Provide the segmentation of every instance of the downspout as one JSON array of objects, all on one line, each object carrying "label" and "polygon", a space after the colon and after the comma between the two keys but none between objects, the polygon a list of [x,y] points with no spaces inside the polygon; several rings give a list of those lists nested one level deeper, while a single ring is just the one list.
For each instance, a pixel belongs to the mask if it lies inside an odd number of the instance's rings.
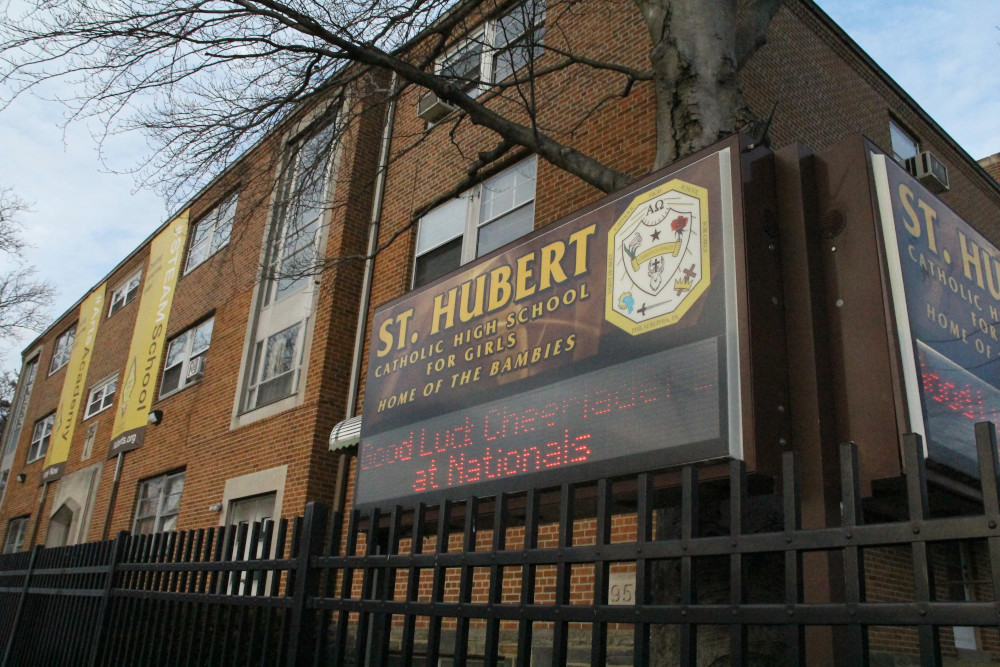
[{"label": "downspout", "polygon": [[123,462],[125,452],[119,452],[118,454],[113,482],[106,515],[103,527],[101,540],[105,541],[109,539],[110,526],[120,485]]},{"label": "downspout", "polygon": [[398,91],[397,73],[393,72],[389,88],[391,96],[383,132],[369,234],[364,275],[358,317],[345,419],[355,416],[360,388],[363,351],[370,303],[376,252],[377,248],[386,179]]},{"label": "downspout", "polygon": [[44,482],[43,484],[35,522],[34,523],[30,539],[28,542],[29,548],[34,548],[37,537],[44,510],[49,482]]}]

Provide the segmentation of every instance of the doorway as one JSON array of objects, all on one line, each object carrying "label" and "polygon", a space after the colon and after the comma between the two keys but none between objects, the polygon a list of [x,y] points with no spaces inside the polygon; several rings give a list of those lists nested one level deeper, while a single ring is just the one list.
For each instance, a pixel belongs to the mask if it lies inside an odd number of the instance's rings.
[{"label": "doorway", "polygon": [[[251,527],[255,523],[273,520],[276,497],[276,491],[252,496],[235,499],[230,502],[226,525],[235,526],[245,523]],[[235,573],[230,588],[230,593],[244,595],[257,595],[262,593],[261,586],[266,587],[267,581],[259,571],[244,571]],[[255,553],[251,553],[251,545],[248,543],[243,553],[233,557],[240,557],[245,560],[265,558],[271,554],[264,555],[262,543],[258,542]]]}]

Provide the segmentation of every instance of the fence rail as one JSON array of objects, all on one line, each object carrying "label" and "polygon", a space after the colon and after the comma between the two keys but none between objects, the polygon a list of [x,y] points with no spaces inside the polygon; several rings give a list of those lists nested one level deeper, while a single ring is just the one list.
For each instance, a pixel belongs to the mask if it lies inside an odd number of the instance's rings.
[{"label": "fence rail", "polygon": [[[865,523],[855,446],[841,446],[841,527],[803,530],[795,457],[787,454],[779,490],[751,495],[743,462],[731,462],[728,482],[699,481],[697,467],[684,467],[678,488],[664,488],[654,473],[430,506],[331,514],[324,505],[312,503],[300,519],[144,536],[121,533],[112,541],[0,556],[0,635],[4,665],[433,665],[702,664],[722,659],[734,664],[803,664],[828,655],[845,664],[866,664],[880,654],[932,665],[964,652],[1000,658],[1000,503],[996,437],[993,425],[979,424],[976,433],[982,481],[982,506],[977,513],[932,517],[920,440],[910,435],[904,441],[906,487],[896,501],[905,521]],[[817,595],[816,583],[826,579],[828,595]]]}]

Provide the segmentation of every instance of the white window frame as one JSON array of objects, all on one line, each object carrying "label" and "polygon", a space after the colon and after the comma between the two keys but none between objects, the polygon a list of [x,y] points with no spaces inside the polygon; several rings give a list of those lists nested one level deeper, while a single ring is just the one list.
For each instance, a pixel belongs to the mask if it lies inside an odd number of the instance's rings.
[{"label": "white window frame", "polygon": [[0,453],[0,460],[4,459],[15,451],[17,446],[37,372],[39,363],[39,357],[37,352],[34,357],[25,362],[20,375],[14,401],[8,413],[8,421],[3,434],[3,447]]},{"label": "white window frame", "polygon": [[212,257],[220,250],[228,245],[230,240],[238,202],[238,191],[229,194],[220,201],[193,225],[191,233],[191,240],[185,262],[185,275]]},{"label": "white window frame", "polygon": [[488,22],[453,45],[438,59],[435,69],[438,75],[447,75],[445,71],[451,61],[456,60],[456,56],[473,45],[479,45],[480,49],[479,55],[478,78],[474,80],[456,79],[456,85],[461,89],[467,92],[469,96],[475,98],[489,86],[488,72],[492,71],[492,52],[490,46],[493,40],[492,20]]},{"label": "white window frame", "polygon": [[[214,328],[214,315],[181,332],[169,342],[165,358],[164,367],[161,377],[160,398],[166,397],[178,392],[200,381],[200,378],[190,378],[188,373],[192,360],[205,357],[210,349],[212,335]],[[169,371],[179,366],[179,373],[177,385],[168,389],[165,385]],[[199,333],[203,334],[207,330],[208,339],[203,346],[195,347],[195,342]],[[182,346],[178,356],[171,364],[171,359],[176,348]],[[204,368],[205,362],[201,362]]]},{"label": "white window frame", "polygon": [[[300,382],[303,363],[304,343],[307,321],[299,321],[256,342],[252,355],[253,361],[250,379],[248,384],[246,406],[248,410],[264,407],[296,393]],[[269,383],[273,383],[285,377],[290,377],[290,390],[281,396],[261,401],[261,388]],[[288,357],[286,366],[279,367],[277,362],[281,360],[279,356]],[[289,338],[292,342],[292,348],[289,354],[284,354]]]},{"label": "white window frame", "polygon": [[[915,157],[919,155],[920,151],[920,142],[912,133],[894,119],[890,117],[890,141],[893,159],[898,163],[905,166],[905,160],[909,157]],[[912,149],[914,155],[905,155],[898,150],[903,147],[897,139],[906,143],[905,148]]]},{"label": "white window frame", "polygon": [[[461,237],[462,247],[459,267],[534,230],[534,207],[537,197],[537,157],[532,155],[467,190],[456,198],[437,207],[422,218],[418,227],[416,248],[410,285],[417,288],[418,266],[420,258]],[[529,170],[532,175],[531,197],[520,201],[512,200],[512,206],[497,213],[488,213],[483,203],[491,199],[490,187],[511,177],[517,178]],[[508,215],[532,207],[531,224],[519,234],[494,247],[486,248],[483,252],[479,251],[480,231]],[[464,207],[464,220],[460,234],[453,234],[435,242],[426,240],[434,215],[460,215]],[[489,217],[482,219],[484,214]]]},{"label": "white window frame", "polygon": [[498,78],[496,65],[497,55],[512,45],[517,45],[528,31],[521,32],[503,47],[496,48],[498,29],[505,18],[513,15],[526,5],[533,1],[542,6],[534,17],[533,31],[536,35],[535,44],[541,43],[544,39],[544,25],[546,12],[543,0],[528,0],[515,5],[502,14],[486,21],[468,35],[451,46],[438,60],[435,66],[435,74],[443,74],[450,61],[472,44],[480,44],[479,75],[478,80],[455,79],[457,85],[468,92],[469,96],[475,98],[494,84],[502,81],[515,73],[516,69]]},{"label": "white window frame", "polygon": [[[153,534],[165,531],[164,525],[169,519],[178,517],[179,512],[180,498],[183,492],[185,471],[167,473],[143,480],[139,484],[137,494],[135,514],[133,525],[133,534]],[[156,498],[147,498],[145,492],[151,484],[160,483],[160,489]],[[144,500],[155,500],[155,506],[152,512],[140,513]],[[140,522],[153,518],[153,529],[149,531],[140,528]],[[167,489],[172,487],[172,483],[179,479],[181,483],[180,490],[170,494],[165,493]],[[176,502],[172,507],[168,507],[168,501],[171,496],[176,496]]]},{"label": "white window frame", "polygon": [[[88,419],[111,407],[114,401],[114,397],[117,387],[118,374],[116,373],[105,378],[93,386],[88,396],[85,412],[84,420]],[[97,400],[97,408],[92,409]]]},{"label": "white window frame", "polygon": [[126,305],[134,300],[140,291],[142,275],[142,267],[123,281],[113,290],[109,305],[108,317],[112,316]]},{"label": "white window frame", "polygon": [[15,553],[21,551],[26,533],[29,516],[22,516],[11,519],[8,523],[8,525],[3,552],[4,554]]},{"label": "white window frame", "polygon": [[32,463],[45,457],[49,448],[54,422],[55,413],[51,413],[35,422],[32,435],[31,443],[29,446],[26,464]]},{"label": "white window frame", "polygon": [[[321,149],[324,143],[336,144],[337,122],[331,122],[323,127],[305,134],[291,144],[283,178],[280,201],[274,211],[264,278],[263,308],[290,299],[313,284],[308,269],[314,266],[319,253],[318,247],[327,217],[333,161],[331,150],[312,167],[321,166],[322,172],[318,175],[320,190],[314,206],[303,203],[303,194],[300,190],[303,171],[301,161],[314,140]],[[301,254],[312,254],[304,261],[308,266],[294,266],[293,261]],[[307,269],[304,275],[300,269]]]},{"label": "white window frame", "polygon": [[49,375],[52,375],[67,364],[71,353],[75,337],[76,323],[66,330],[56,339],[52,356],[50,363]]},{"label": "white window frame", "polygon": [[[291,146],[285,168],[285,180],[272,215],[272,229],[266,241],[264,271],[255,304],[256,317],[252,319],[248,332],[249,345],[244,354],[243,382],[236,411],[236,417],[273,406],[272,410],[285,409],[282,401],[300,396],[310,337],[317,282],[310,276],[284,275],[286,262],[303,254],[311,254],[310,263],[322,255],[329,218],[329,203],[336,166],[339,143],[334,141],[337,125],[336,120],[329,125],[302,134]],[[269,376],[275,365],[266,363],[268,350],[274,350],[274,340],[297,326],[290,366],[278,375],[292,374],[288,393],[264,401],[259,388],[279,375]],[[297,192],[301,175],[299,162],[308,152],[309,142],[315,140],[319,149],[329,142],[331,146],[325,157],[315,163],[324,170],[318,175],[318,201],[314,207],[297,201],[302,193]],[[270,412],[266,410],[257,414],[264,416]],[[294,236],[299,231],[305,232],[300,236]]]}]

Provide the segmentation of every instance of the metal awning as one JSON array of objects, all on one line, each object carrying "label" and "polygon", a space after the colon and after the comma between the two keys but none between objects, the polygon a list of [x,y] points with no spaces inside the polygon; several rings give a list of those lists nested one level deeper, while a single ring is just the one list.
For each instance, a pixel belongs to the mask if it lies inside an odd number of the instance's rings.
[{"label": "metal awning", "polygon": [[360,415],[341,421],[335,425],[331,432],[329,439],[329,451],[335,451],[342,450],[359,443],[362,417]]}]

